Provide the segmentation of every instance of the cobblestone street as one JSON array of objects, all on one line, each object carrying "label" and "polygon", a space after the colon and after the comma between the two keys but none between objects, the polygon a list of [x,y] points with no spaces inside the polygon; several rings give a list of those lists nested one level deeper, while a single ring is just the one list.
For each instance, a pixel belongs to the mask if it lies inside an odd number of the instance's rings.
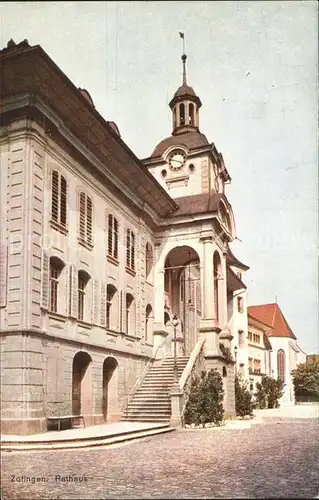
[{"label": "cobblestone street", "polygon": [[71,451],[2,453],[2,499],[50,499],[185,498],[314,498],[319,492],[318,479],[319,475],[318,456],[319,446],[318,423],[314,420],[290,422],[269,423],[242,430],[190,430],[178,431],[111,448]]}]

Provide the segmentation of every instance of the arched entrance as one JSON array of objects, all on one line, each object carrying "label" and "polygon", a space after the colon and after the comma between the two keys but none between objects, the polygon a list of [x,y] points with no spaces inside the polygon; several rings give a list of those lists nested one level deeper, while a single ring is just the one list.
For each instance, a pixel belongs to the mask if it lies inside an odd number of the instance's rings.
[{"label": "arched entrance", "polygon": [[102,410],[103,416],[105,421],[109,421],[115,419],[119,411],[118,404],[118,369],[119,365],[116,359],[112,357],[108,357],[104,360],[103,367],[103,372],[102,395]]},{"label": "arched entrance", "polygon": [[88,353],[80,351],[74,356],[72,370],[72,411],[73,415],[87,414],[85,415],[92,414],[92,387],[91,368],[92,358]]},{"label": "arched entrance", "polygon": [[165,310],[172,316],[175,312],[180,320],[179,325],[178,334],[180,346],[179,352],[189,355],[193,349],[198,339],[198,330],[202,313],[201,306],[200,264],[200,260],[196,251],[191,246],[184,246],[176,247],[169,252],[165,261],[164,289],[165,297]]}]

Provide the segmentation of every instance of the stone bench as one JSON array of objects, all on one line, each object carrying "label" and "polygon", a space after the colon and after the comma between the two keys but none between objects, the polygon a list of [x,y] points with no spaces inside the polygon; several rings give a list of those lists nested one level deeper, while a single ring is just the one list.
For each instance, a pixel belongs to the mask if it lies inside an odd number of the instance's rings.
[{"label": "stone bench", "polygon": [[85,427],[85,423],[83,415],[68,415],[64,416],[56,416],[48,417],[46,418],[48,425],[55,422],[57,423],[58,431],[62,430],[61,429],[61,422],[69,421],[70,423],[70,428],[73,428],[74,423],[77,419],[82,425],[82,427]]}]

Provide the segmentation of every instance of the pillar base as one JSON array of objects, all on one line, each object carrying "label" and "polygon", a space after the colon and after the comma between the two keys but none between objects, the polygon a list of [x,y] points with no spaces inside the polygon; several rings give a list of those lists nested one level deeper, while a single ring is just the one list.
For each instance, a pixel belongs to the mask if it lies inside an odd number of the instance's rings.
[{"label": "pillar base", "polygon": [[171,402],[171,411],[170,426],[173,427],[182,427],[182,413],[181,415],[182,410],[183,392],[180,387],[178,383],[174,383],[174,384],[170,392]]},{"label": "pillar base", "polygon": [[29,418],[24,419],[1,419],[1,435],[29,435],[43,433],[47,431],[47,422],[45,418]]}]

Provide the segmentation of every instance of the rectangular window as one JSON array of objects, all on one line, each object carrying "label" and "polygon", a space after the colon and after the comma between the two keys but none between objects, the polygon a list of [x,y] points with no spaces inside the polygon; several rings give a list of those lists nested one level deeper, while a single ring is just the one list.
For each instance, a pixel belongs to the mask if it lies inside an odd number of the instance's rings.
[{"label": "rectangular window", "polygon": [[92,201],[90,197],[85,194],[87,193],[81,192],[79,196],[79,237],[82,242],[85,242],[91,245],[92,243],[92,214],[93,210]]},{"label": "rectangular window", "polygon": [[252,342],[253,335],[252,332],[248,332],[248,341],[251,342]]},{"label": "rectangular window", "polygon": [[108,217],[108,256],[118,259],[118,222],[116,218],[111,214],[109,214]]},{"label": "rectangular window", "polygon": [[67,183],[65,178],[57,171],[52,171],[52,182],[51,205],[51,217],[53,221],[62,226],[66,228],[67,220]]},{"label": "rectangular window", "polygon": [[237,297],[237,308],[239,313],[243,313],[244,308],[243,307],[243,297]]}]

